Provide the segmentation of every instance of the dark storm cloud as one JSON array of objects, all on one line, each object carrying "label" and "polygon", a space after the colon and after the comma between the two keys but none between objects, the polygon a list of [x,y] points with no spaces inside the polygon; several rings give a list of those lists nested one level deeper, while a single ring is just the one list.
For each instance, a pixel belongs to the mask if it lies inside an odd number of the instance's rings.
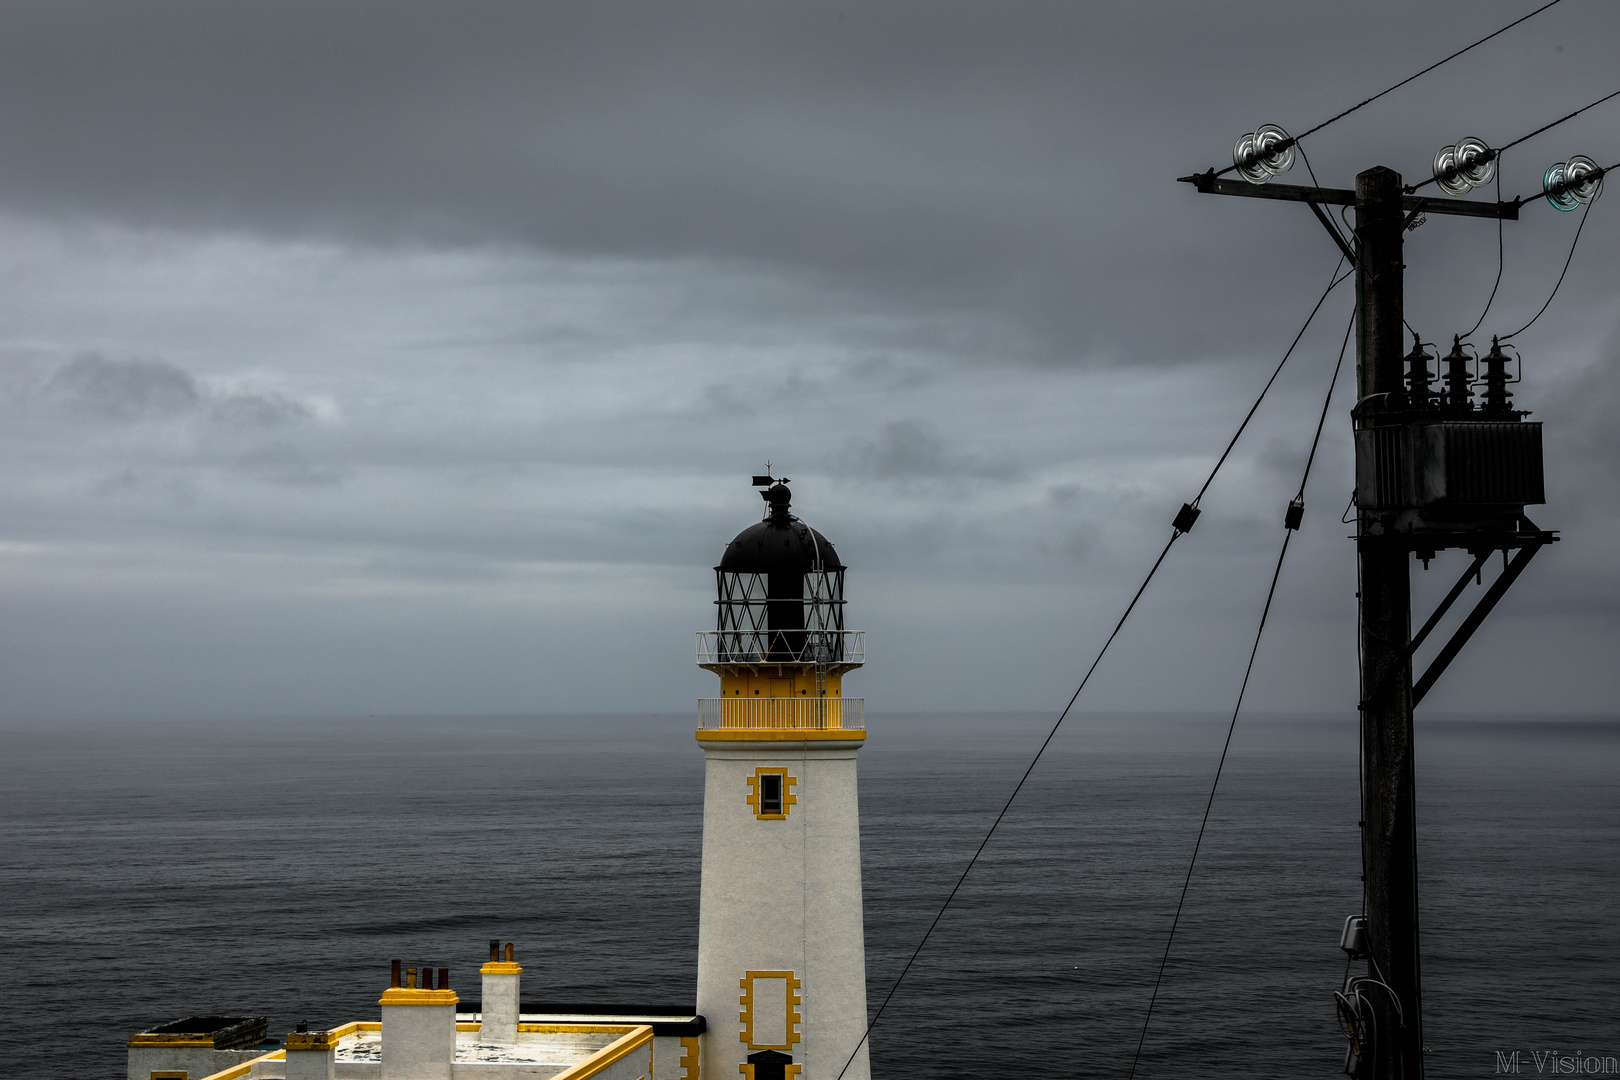
[{"label": "dark storm cloud", "polygon": [[958,451],[949,446],[934,424],[914,419],[903,419],[885,423],[876,438],[857,446],[850,455],[853,467],[857,474],[878,479],[908,483],[924,480],[1007,480],[1019,475],[1020,470],[1009,461],[994,460],[980,455]]},{"label": "dark storm cloud", "polygon": [[96,355],[80,355],[53,373],[44,385],[44,396],[71,415],[118,422],[170,417],[192,412],[200,406],[202,398],[191,375],[164,362],[144,360],[111,361]]},{"label": "dark storm cloud", "polygon": [[[1289,5],[928,3],[274,4],[13,3],[0,18],[0,129],[7,206],[171,225],[448,244],[494,240],[581,253],[738,258],[820,275],[895,303],[1012,313],[1033,332],[1009,360],[1178,362],[1198,353],[1241,351],[1255,294],[1303,295],[1297,267],[1332,261],[1309,216],[1198,198],[1172,178],[1222,160],[1234,137],[1264,120],[1305,127],[1516,13],[1504,5],[1363,5],[1324,25],[1324,11]],[[1604,79],[1574,31],[1601,38],[1602,10],[1541,15],[1523,31],[1311,141],[1313,159],[1326,182],[1342,184],[1376,157],[1419,171],[1438,144],[1475,129],[1499,141],[1539,123]],[[1183,318],[1162,317],[1169,296],[1194,301]],[[1539,176],[1539,163],[1526,161],[1514,182]],[[1467,291],[1476,275],[1458,269],[1455,289]]]},{"label": "dark storm cloud", "polygon": [[95,354],[82,354],[63,365],[47,377],[37,396],[67,417],[115,423],[169,419],[200,414],[227,428],[246,429],[273,427],[310,416],[306,407],[279,394],[235,391],[219,391],[201,386],[191,374],[165,361],[143,359],[111,360]]}]

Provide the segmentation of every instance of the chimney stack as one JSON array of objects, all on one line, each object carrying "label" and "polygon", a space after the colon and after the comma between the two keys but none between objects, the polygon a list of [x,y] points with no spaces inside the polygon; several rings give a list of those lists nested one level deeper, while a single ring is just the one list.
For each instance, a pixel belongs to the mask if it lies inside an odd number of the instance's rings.
[{"label": "chimney stack", "polygon": [[482,967],[482,1011],[479,1041],[488,1045],[511,1046],[516,1044],[518,1031],[521,967],[515,960],[515,946],[509,942],[505,947],[505,960],[498,959],[500,953],[498,941],[492,941],[491,960]]}]

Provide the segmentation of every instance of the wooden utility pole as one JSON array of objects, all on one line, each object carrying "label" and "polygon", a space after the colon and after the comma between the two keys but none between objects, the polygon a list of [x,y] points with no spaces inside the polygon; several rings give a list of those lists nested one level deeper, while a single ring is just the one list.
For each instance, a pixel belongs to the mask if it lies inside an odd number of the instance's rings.
[{"label": "wooden utility pole", "polygon": [[[1416,1080],[1422,1076],[1422,1054],[1413,731],[1409,546],[1384,526],[1377,511],[1362,509],[1358,515],[1357,545],[1360,568],[1361,714],[1361,752],[1363,756],[1362,839],[1364,852],[1366,912],[1375,972],[1399,999],[1399,1008],[1384,995],[1368,995],[1377,1011],[1375,1076]],[[1359,427],[1376,427],[1380,413],[1398,406],[1403,394],[1403,237],[1405,223],[1400,174],[1379,166],[1356,177],[1358,400],[1354,423]]]},{"label": "wooden utility pole", "polygon": [[[1434,393],[1428,355],[1412,358],[1411,386],[1407,386],[1403,305],[1403,239],[1407,224],[1423,213],[1517,221],[1521,200],[1490,202],[1418,196],[1403,189],[1400,174],[1380,166],[1358,175],[1355,191],[1224,179],[1213,170],[1180,178],[1203,193],[1306,203],[1356,271],[1358,325],[1356,435],[1361,682],[1362,826],[1365,934],[1345,930],[1344,948],[1355,959],[1368,959],[1372,971],[1349,978],[1338,1000],[1352,1047],[1348,1070],[1382,1080],[1421,1080],[1423,1069],[1413,734],[1413,710],[1538,550],[1558,539],[1523,517],[1524,506],[1545,502],[1540,429],[1506,401],[1506,358],[1495,349],[1484,360],[1486,394],[1476,406],[1466,365],[1448,378],[1445,396]],[[1415,551],[1427,560],[1447,548],[1466,549],[1475,559],[1414,638],[1411,625],[1410,562]],[[1519,552],[1414,682],[1412,650],[1424,642],[1495,550]],[[1324,206],[1355,206],[1355,244],[1348,243]]]}]

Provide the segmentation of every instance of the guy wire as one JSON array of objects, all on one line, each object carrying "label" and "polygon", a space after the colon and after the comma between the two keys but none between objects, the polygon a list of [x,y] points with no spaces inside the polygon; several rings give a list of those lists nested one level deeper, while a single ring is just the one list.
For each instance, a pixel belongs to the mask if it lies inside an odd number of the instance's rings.
[{"label": "guy wire", "polygon": [[[1294,530],[1285,525],[1285,532],[1254,638],[1251,652],[1239,690],[1215,774],[1158,971],[1129,1074],[1133,1080],[1175,936],[1224,766],[1272,604],[1282,568]],[[1302,500],[1355,321],[1354,310],[1345,332],[1340,352],[1329,383],[1296,498]]]},{"label": "guy wire", "polygon": [[[835,1079],[841,1080],[867,1040],[984,850],[1080,695],[1176,542],[1184,533],[1173,528],[1171,536],[1157,557],[1029,764],[910,956]],[[1211,470],[1192,505],[1196,505],[1215,478],[1244,430],[1329,295],[1352,271],[1340,276],[1337,269],[1344,264],[1341,256],[1334,269],[1334,275],[1307,317],[1276,368],[1242,421],[1236,433]]]}]

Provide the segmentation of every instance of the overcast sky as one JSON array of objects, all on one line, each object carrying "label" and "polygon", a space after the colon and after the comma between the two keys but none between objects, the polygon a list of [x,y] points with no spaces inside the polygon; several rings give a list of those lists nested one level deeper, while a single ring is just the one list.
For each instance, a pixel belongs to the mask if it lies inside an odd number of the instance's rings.
[{"label": "overcast sky", "polygon": [[[51,0],[0,7],[0,713],[12,716],[689,710],[716,682],[693,665],[692,632],[712,623],[713,566],[727,540],[761,514],[747,478],[770,462],[794,481],[796,511],[837,543],[849,570],[850,625],[868,630],[869,668],[845,684],[874,710],[1057,709],[1334,270],[1337,251],[1303,206],[1197,195],[1175,177],[1229,163],[1232,141],[1263,122],[1301,131],[1533,8],[1517,3],[1082,3],[88,4]],[[1439,711],[1613,711],[1620,684],[1620,333],[1620,193],[1596,203],[1558,299],[1520,343],[1527,360],[1517,401],[1546,423],[1549,503],[1531,514],[1565,539],[1540,557],[1424,706]],[[1228,709],[1353,297],[1346,285],[1331,297],[1081,707]],[[1317,178],[1338,187],[1377,163],[1421,179],[1438,147],[1471,134],[1498,146],[1614,89],[1620,6],[1570,0],[1305,141]],[[1255,707],[1350,711],[1356,696],[1348,384],[1340,384],[1256,677]],[[1408,237],[1407,319],[1441,342],[1477,319],[1497,272],[1497,228],[1489,221],[1434,217]],[[1482,335],[1517,328],[1546,300],[1579,221],[1538,201],[1505,228],[1506,271]],[[1576,153],[1620,161],[1620,98],[1505,154],[1503,195],[1534,192],[1547,165]],[[1416,576],[1421,607],[1450,585],[1462,555]]]}]

